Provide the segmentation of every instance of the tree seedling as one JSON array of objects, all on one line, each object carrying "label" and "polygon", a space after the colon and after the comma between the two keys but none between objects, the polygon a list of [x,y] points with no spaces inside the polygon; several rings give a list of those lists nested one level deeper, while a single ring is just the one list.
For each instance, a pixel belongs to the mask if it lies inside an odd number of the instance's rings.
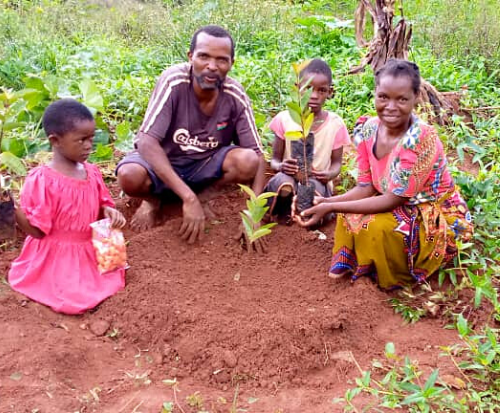
[{"label": "tree seedling", "polygon": [[261,226],[261,222],[269,208],[267,205],[267,199],[276,196],[277,194],[273,192],[266,192],[256,196],[252,189],[245,185],[239,184],[240,188],[250,197],[246,202],[247,208],[240,213],[245,231],[251,244],[253,243],[258,239],[271,233],[271,228],[277,224],[275,223],[269,223]]},{"label": "tree seedling", "polygon": [[285,138],[291,141],[291,156],[298,161],[299,172],[295,178],[298,182],[297,193],[297,208],[299,213],[304,210],[310,208],[313,204],[315,189],[314,185],[309,179],[311,174],[314,151],[314,136],[311,130],[314,119],[314,115],[309,108],[308,103],[312,92],[309,86],[312,78],[304,82],[301,76],[301,72],[309,63],[309,61],[305,61],[299,64],[294,62],[292,65],[295,76],[295,82],[292,88],[292,100],[287,103],[288,111],[292,119],[299,127],[299,131],[289,131],[285,132]]}]

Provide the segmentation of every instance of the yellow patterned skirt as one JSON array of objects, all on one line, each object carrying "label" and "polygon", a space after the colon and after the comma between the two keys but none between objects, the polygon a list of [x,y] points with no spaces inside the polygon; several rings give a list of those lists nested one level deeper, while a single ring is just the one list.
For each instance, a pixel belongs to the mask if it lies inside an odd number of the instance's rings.
[{"label": "yellow patterned skirt", "polygon": [[457,191],[436,202],[429,202],[416,205],[403,205],[390,212],[364,215],[360,214],[338,214],[334,242],[332,262],[330,272],[334,277],[343,274],[351,274],[353,281],[362,276],[368,276],[376,280],[380,287],[387,289],[422,281],[435,272],[443,265],[453,259],[457,252],[456,240],[461,239],[464,243],[471,238],[473,229],[470,213],[465,202]]}]

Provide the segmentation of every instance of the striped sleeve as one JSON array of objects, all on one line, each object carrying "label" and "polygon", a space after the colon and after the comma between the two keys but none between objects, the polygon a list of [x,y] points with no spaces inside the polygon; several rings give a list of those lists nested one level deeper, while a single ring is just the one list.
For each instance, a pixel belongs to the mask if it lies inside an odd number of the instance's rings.
[{"label": "striped sleeve", "polygon": [[189,66],[186,64],[172,66],[172,67],[164,71],[158,80],[148,104],[144,119],[140,129],[141,134],[146,134],[160,141],[164,139],[166,133],[170,126],[173,115],[173,98],[176,88],[183,84],[190,82],[189,73]]},{"label": "striped sleeve", "polygon": [[264,153],[260,137],[257,130],[250,100],[244,91],[243,87],[238,83],[232,79],[226,78],[224,85],[224,92],[231,96],[236,102],[238,109],[238,114],[235,120],[237,139],[237,143],[242,147],[252,149],[260,155]]}]

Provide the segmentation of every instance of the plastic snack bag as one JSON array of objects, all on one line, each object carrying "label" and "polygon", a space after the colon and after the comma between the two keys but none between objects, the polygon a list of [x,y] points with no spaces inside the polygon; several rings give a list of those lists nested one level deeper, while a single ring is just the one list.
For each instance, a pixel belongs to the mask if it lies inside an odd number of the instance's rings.
[{"label": "plastic snack bag", "polygon": [[14,238],[16,234],[15,219],[15,212],[14,201],[11,192],[9,191],[10,187],[10,177],[0,175],[0,241]]},{"label": "plastic snack bag", "polygon": [[95,222],[90,225],[92,229],[92,241],[96,254],[99,273],[102,274],[122,268],[128,268],[127,262],[126,247],[124,237],[122,231],[111,227],[111,221],[107,218]]}]

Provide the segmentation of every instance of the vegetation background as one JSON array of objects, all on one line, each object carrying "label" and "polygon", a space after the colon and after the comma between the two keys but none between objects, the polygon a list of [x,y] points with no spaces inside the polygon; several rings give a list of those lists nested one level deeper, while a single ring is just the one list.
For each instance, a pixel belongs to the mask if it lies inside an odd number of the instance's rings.
[{"label": "vegetation background", "polygon": [[[307,1],[273,0],[80,0],[0,0],[0,171],[14,175],[18,186],[30,166],[44,160],[49,147],[39,123],[44,109],[54,99],[70,96],[80,99],[94,111],[98,125],[92,161],[100,163],[110,176],[120,154],[132,148],[133,135],[139,126],[156,79],[165,67],[185,60],[191,35],[199,27],[209,23],[222,25],[232,33],[236,42],[236,61],[231,75],[242,83],[252,99],[258,127],[269,152],[272,136],[267,127],[272,116],[286,106],[292,77],[291,63],[319,56],[331,64],[334,75],[335,96],[327,102],[327,107],[342,116],[351,130],[358,116],[373,112],[373,75],[370,70],[358,75],[347,75],[348,69],[360,62],[363,52],[355,43],[353,17],[358,2],[354,0],[313,0]],[[419,64],[423,76],[441,91],[461,91],[462,116],[454,116],[451,124],[438,129],[450,155],[451,168],[474,216],[476,227],[474,243],[464,245],[454,268],[441,272],[440,282],[450,279],[453,290],[441,295],[453,300],[454,292],[466,288],[474,289],[474,306],[489,305],[492,309],[491,317],[479,331],[473,332],[462,315],[457,313],[451,318],[463,339],[448,355],[461,354],[460,370],[466,379],[459,396],[436,378],[420,386],[400,385],[406,383],[418,383],[418,372],[411,376],[412,369],[398,362],[390,345],[386,354],[393,361],[392,376],[379,383],[382,389],[392,385],[391,392],[382,393],[366,371],[353,391],[340,400],[347,409],[354,408],[350,401],[360,392],[370,393],[383,407],[407,405],[416,411],[491,411],[500,398],[500,350],[498,330],[500,315],[497,293],[499,277],[500,177],[500,9],[496,0],[408,0],[403,2],[405,18],[414,26],[409,58]],[[393,302],[394,307],[409,321],[416,321],[429,310],[404,299]],[[344,167],[339,190],[345,190],[353,181],[355,168],[352,159]],[[460,168],[467,159],[468,169]]]}]

